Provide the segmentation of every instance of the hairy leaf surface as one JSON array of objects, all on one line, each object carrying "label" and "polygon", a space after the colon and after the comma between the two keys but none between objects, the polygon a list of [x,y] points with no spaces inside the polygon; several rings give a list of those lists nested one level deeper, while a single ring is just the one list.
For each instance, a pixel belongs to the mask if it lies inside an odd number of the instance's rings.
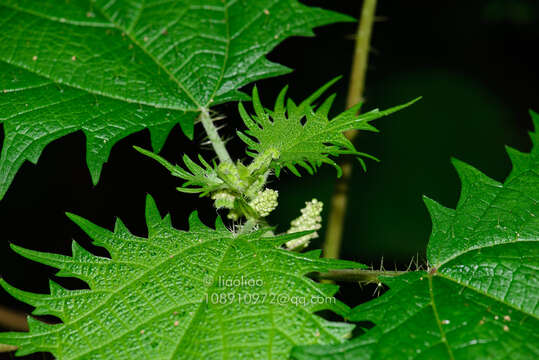
[{"label": "hairy leaf surface", "polygon": [[373,157],[364,153],[358,152],[352,142],[347,139],[343,132],[350,130],[378,131],[369,122],[402,109],[414,103],[417,99],[405,104],[382,111],[376,109],[361,115],[357,115],[362,103],[354,106],[330,120],[328,115],[336,95],[329,96],[319,107],[312,105],[338,78],[327,83],[297,106],[290,98],[285,102],[287,87],[282,90],[277,99],[273,111],[263,108],[255,86],[252,98],[256,115],[250,116],[240,102],[239,110],[243,120],[248,128],[244,133],[238,131],[238,135],[248,146],[248,154],[254,157],[264,154],[277,154],[276,159],[272,164],[278,177],[282,168],[287,168],[297,176],[301,176],[296,166],[300,166],[304,168],[311,174],[324,163],[332,165],[336,168],[340,177],[341,169],[331,157],[347,154],[356,155],[364,168],[365,166],[361,156]]},{"label": "hairy leaf surface", "polygon": [[200,193],[201,197],[213,192],[226,188],[226,185],[223,180],[219,178],[217,171],[215,170],[216,164],[211,165],[199,155],[199,160],[203,167],[197,164],[186,155],[183,156],[183,161],[185,165],[185,169],[180,166],[171,164],[165,159],[158,155],[144,149],[135,146],[135,149],[141,153],[155,160],[165,167],[172,175],[185,180],[181,187],[176,188],[178,191],[188,193]]},{"label": "hairy leaf surface", "polygon": [[[432,216],[433,228],[428,249],[429,272],[420,271],[385,280],[391,289],[380,298],[353,309],[349,318],[356,321],[369,320],[377,325],[365,334],[345,344],[332,347],[310,347],[297,350],[294,355],[297,359],[532,359],[539,358],[539,248],[538,244],[539,234],[538,206],[539,196],[539,135],[535,133],[531,135],[534,146],[530,154],[525,154],[512,149],[508,151],[514,167],[503,184],[491,179],[469,165],[455,160],[455,166],[462,181],[460,200],[455,210],[446,208],[427,198],[426,203]],[[539,128],[539,115],[532,113],[536,132]]]},{"label": "hairy leaf surface", "polygon": [[306,233],[265,237],[262,231],[240,236],[231,232],[218,219],[215,230],[202,225],[195,212],[190,218],[190,229],[186,232],[172,228],[169,217],[161,217],[152,199],[148,197],[146,214],[149,238],[134,237],[119,220],[113,233],[74,215],[69,215],[98,245],[107,249],[112,258],[96,257],[74,242],[72,257],[35,251],[12,246],[17,253],[28,258],[60,269],[58,276],[76,277],[88,283],[90,290],[68,290],[51,281],[49,294],[38,294],[21,291],[0,279],[0,285],[13,296],[34,306],[34,315],[54,315],[63,321],[59,324],[46,324],[29,317],[29,333],[0,333],[0,343],[19,346],[18,355],[49,351],[59,360],[82,359],[287,359],[293,345],[318,343],[329,344],[342,342],[352,329],[350,324],[330,322],[313,313],[327,309],[342,315],[350,309],[332,297],[339,287],[328,284],[318,284],[304,274],[359,265],[351,262],[319,259],[320,251],[301,254],[280,249],[281,244]]},{"label": "hairy leaf surface", "polygon": [[179,123],[187,136],[192,137],[194,119],[201,108],[207,108],[214,104],[247,98],[237,89],[253,81],[286,73],[288,68],[265,59],[265,55],[286,38],[294,35],[311,36],[313,27],[350,19],[343,15],[303,5],[296,0],[196,0],[159,1],[51,0],[38,2],[27,0],[0,0],[0,122],[4,122],[5,138],[0,159],[0,199],[4,195],[20,166],[27,160],[36,163],[45,146],[52,141],[80,129],[87,137],[87,161],[93,181],[97,183],[101,169],[115,143],[130,134],[145,128],[150,130],[154,150],[159,151],[172,127]]}]

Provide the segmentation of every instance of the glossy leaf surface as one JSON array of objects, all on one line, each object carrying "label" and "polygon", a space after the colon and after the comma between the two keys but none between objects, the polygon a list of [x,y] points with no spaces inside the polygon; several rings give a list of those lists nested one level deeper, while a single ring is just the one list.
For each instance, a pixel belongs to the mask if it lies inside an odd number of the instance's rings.
[{"label": "glossy leaf surface", "polygon": [[301,254],[281,249],[282,244],[305,233],[266,237],[263,230],[245,235],[232,234],[218,219],[215,230],[204,226],[194,213],[190,218],[189,232],[172,229],[169,216],[161,218],[153,200],[148,197],[146,215],[149,238],[134,237],[119,220],[113,233],[74,215],[69,215],[97,244],[108,250],[112,258],[96,257],[74,242],[72,257],[12,247],[17,253],[28,258],[61,269],[57,276],[77,277],[89,284],[90,290],[68,290],[51,281],[49,294],[38,294],[22,291],[0,279],[0,285],[13,296],[35,307],[34,315],[54,315],[63,321],[59,324],[47,324],[29,317],[29,333],[0,333],[0,343],[19,346],[18,355],[49,351],[59,360],[76,359],[287,359],[293,345],[318,343],[329,344],[342,342],[352,329],[353,325],[328,321],[313,313],[328,310],[342,315],[349,311],[348,307],[332,297],[339,287],[329,284],[319,284],[303,275],[307,273],[359,265],[345,261],[319,259],[320,251]]},{"label": "glossy leaf surface", "polygon": [[[372,321],[377,325],[365,334],[345,344],[332,347],[310,347],[297,349],[293,355],[298,359],[534,359],[539,356],[539,279],[538,275],[539,263],[539,134],[530,134],[534,145],[530,154],[508,149],[514,168],[503,184],[491,179],[474,168],[459,161],[454,162],[462,182],[461,196],[456,209],[449,209],[427,198],[426,203],[432,216],[433,228],[427,253],[430,268],[428,272],[418,271],[384,281],[391,289],[380,298],[354,308],[349,319],[356,321]],[[532,113],[536,130],[539,129],[539,115]]]},{"label": "glossy leaf surface", "polygon": [[130,134],[148,127],[151,133],[154,150],[159,151],[172,127],[179,123],[187,136],[192,137],[194,120],[201,108],[208,108],[215,104],[247,98],[237,90],[250,82],[288,72],[288,68],[268,61],[264,56],[286,38],[294,35],[311,36],[313,27],[351,19],[343,15],[303,5],[296,0],[226,0],[125,1],[52,0],[39,2],[27,0],[0,0],[0,121],[4,124],[5,138],[0,159],[0,199],[4,195],[19,168],[26,160],[36,163],[45,146],[52,141],[81,129],[87,137],[87,162],[94,184],[98,181],[102,167],[115,143]]},{"label": "glossy leaf surface", "polygon": [[378,131],[369,122],[400,110],[414,103],[417,99],[405,104],[381,111],[377,109],[358,115],[362,103],[356,105],[334,117],[330,119],[329,114],[335,95],[330,96],[318,106],[312,104],[339,78],[336,78],[327,83],[298,105],[289,99],[285,102],[287,87],[282,90],[277,99],[273,111],[264,108],[259,98],[257,89],[254,88],[252,97],[255,114],[250,116],[240,102],[239,111],[248,130],[237,134],[248,145],[248,154],[253,157],[269,154],[276,154],[272,165],[278,177],[282,168],[287,168],[297,176],[301,176],[296,166],[304,168],[311,174],[324,163],[334,166],[340,177],[341,169],[332,158],[344,154],[351,154],[357,156],[364,168],[365,166],[361,157],[375,158],[364,153],[358,152],[355,146],[345,137],[344,132],[349,130]]}]

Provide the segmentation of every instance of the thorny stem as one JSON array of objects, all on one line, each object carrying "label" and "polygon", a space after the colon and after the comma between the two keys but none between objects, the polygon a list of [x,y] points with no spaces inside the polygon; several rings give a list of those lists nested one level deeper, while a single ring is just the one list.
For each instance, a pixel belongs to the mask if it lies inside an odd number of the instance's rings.
[{"label": "thorny stem", "polygon": [[[347,100],[347,108],[361,102],[364,90],[371,34],[375,17],[376,6],[377,0],[364,0],[360,21],[357,32],[354,56],[349,86],[349,90]],[[334,192],[331,199],[330,208],[326,238],[323,247],[323,253],[326,258],[338,258],[341,246],[344,221],[346,214],[348,189],[352,171],[352,165],[353,159],[349,158],[343,161],[341,165],[342,171],[342,177],[337,180]],[[357,130],[350,130],[344,134],[352,141],[357,134]]]},{"label": "thorny stem", "polygon": [[317,273],[313,274],[313,278],[320,280],[327,280],[349,282],[358,282],[365,285],[368,284],[377,284],[383,281],[381,281],[380,277],[395,277],[406,273],[409,271],[394,271],[378,270],[356,269],[344,269],[342,270],[334,270],[324,273]]},{"label": "thorny stem", "polygon": [[233,162],[227,150],[226,149],[225,144],[221,137],[219,136],[218,131],[213,122],[209,113],[208,109],[201,109],[200,119],[204,128],[213,147],[221,163],[228,162]]},{"label": "thorny stem", "polygon": [[[218,133],[218,130],[214,124],[210,115],[208,109],[202,108],[201,110],[200,119],[216,154],[218,156],[220,163],[229,163],[234,165],[232,159],[225,146],[225,143]],[[247,233],[253,230],[259,224],[265,222],[261,219],[256,219],[248,218],[242,228],[241,233]],[[267,154],[266,158],[269,156],[269,159],[268,159],[262,158],[269,163],[274,156],[276,156],[273,151]],[[255,162],[254,167],[263,165]],[[269,175],[269,171],[265,173],[264,179]]]}]

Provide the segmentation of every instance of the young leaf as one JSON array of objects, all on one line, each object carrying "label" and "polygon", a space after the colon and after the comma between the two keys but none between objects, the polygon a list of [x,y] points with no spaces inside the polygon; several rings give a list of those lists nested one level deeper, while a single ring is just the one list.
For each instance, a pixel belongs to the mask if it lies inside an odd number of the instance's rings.
[{"label": "young leaf", "polygon": [[113,233],[74,215],[69,215],[98,245],[107,249],[112,258],[96,257],[74,242],[72,257],[35,251],[12,246],[15,251],[24,257],[61,269],[57,276],[74,276],[88,283],[90,290],[68,290],[51,281],[50,294],[34,294],[17,289],[0,279],[0,285],[13,296],[35,307],[34,315],[50,314],[61,319],[62,323],[50,325],[29,317],[30,332],[0,332],[0,343],[18,346],[18,355],[49,351],[58,359],[224,359],[287,359],[292,346],[300,344],[333,344],[341,342],[351,331],[352,325],[327,321],[313,313],[324,310],[345,314],[349,308],[331,296],[338,290],[336,285],[318,284],[304,274],[359,265],[351,262],[319,259],[320,252],[299,254],[280,249],[281,245],[306,233],[267,237],[260,231],[244,235],[231,234],[218,219],[215,230],[202,225],[195,212],[190,216],[190,231],[179,231],[172,228],[169,217],[161,218],[153,200],[148,196],[146,215],[148,227],[148,239],[133,236],[119,220]]},{"label": "young leaf", "polygon": [[204,196],[216,191],[226,188],[224,181],[220,179],[214,166],[212,166],[199,155],[199,161],[203,164],[204,168],[197,164],[186,155],[183,156],[183,161],[187,169],[187,170],[179,166],[170,164],[167,160],[156,154],[136,146],[134,148],[141,153],[155,160],[165,167],[172,175],[185,180],[181,187],[177,188],[178,191],[188,193],[200,193],[200,196]]},{"label": "young leaf", "polygon": [[[418,271],[384,281],[391,289],[379,298],[353,309],[349,318],[356,321],[363,320],[373,321],[377,325],[365,334],[341,346],[299,348],[293,353],[296,359],[533,359],[539,356],[539,312],[538,308],[539,228],[538,212],[539,188],[539,136],[537,132],[531,135],[534,146],[530,154],[524,154],[512,149],[508,150],[514,168],[503,184],[489,178],[469,165],[455,160],[455,165],[462,180],[461,196],[456,209],[448,209],[429,199],[425,200],[433,219],[433,229],[428,248],[429,272]],[[539,128],[539,115],[532,113],[536,132]]]},{"label": "young leaf", "polygon": [[286,73],[288,68],[265,60],[265,55],[286,38],[294,35],[311,36],[313,27],[351,19],[343,15],[303,5],[298,0],[268,0],[246,1],[234,0],[120,1],[74,1],[52,0],[38,3],[30,0],[0,0],[0,122],[4,123],[5,138],[0,159],[0,198],[2,198],[20,166],[27,160],[36,163],[45,146],[52,141],[81,129],[87,137],[87,162],[94,184],[98,181],[101,169],[115,143],[130,134],[145,128],[150,130],[154,151],[159,151],[172,127],[179,123],[188,137],[193,136],[193,121],[200,109],[219,103],[247,98],[237,89],[253,81]]},{"label": "young leaf", "polygon": [[330,96],[317,108],[312,105],[329,87],[340,78],[335,78],[326,84],[298,105],[288,99],[285,107],[286,86],[279,94],[273,111],[264,109],[260,101],[256,86],[253,90],[252,98],[255,115],[250,116],[240,102],[239,107],[239,112],[245,124],[248,128],[244,133],[238,132],[238,136],[248,145],[248,154],[253,157],[261,156],[268,153],[274,153],[279,155],[272,165],[278,177],[282,167],[287,168],[297,176],[301,176],[296,166],[300,166],[304,168],[311,174],[324,163],[332,165],[336,168],[340,177],[341,169],[331,157],[347,154],[356,155],[364,168],[365,166],[360,156],[365,156],[375,159],[371,156],[357,151],[355,147],[346,137],[343,132],[353,129],[360,130],[377,131],[369,122],[402,109],[416,102],[418,98],[405,104],[382,111],[376,109],[361,115],[357,115],[361,104],[356,105],[330,120],[328,116],[335,95]]}]

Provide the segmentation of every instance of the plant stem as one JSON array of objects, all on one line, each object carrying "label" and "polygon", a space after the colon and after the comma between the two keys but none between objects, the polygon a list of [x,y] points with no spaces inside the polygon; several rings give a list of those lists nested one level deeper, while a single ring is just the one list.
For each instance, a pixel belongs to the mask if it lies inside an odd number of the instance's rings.
[{"label": "plant stem", "polygon": [[[362,101],[365,84],[366,73],[372,28],[374,23],[377,0],[364,0],[360,21],[357,32],[354,56],[351,73],[347,101],[347,108],[348,108]],[[337,179],[334,192],[330,204],[330,211],[325,241],[323,247],[323,251],[324,257],[331,258],[338,258],[340,251],[342,239],[344,221],[346,214],[348,189],[352,171],[352,165],[353,159],[349,158],[342,162],[341,167],[343,172],[341,178]],[[351,130],[344,134],[352,141],[357,134],[357,130]]]},{"label": "plant stem", "polygon": [[9,352],[13,351],[17,349],[17,347],[15,346],[0,344],[0,353],[5,352]]},{"label": "plant stem", "polygon": [[380,277],[395,277],[407,273],[407,271],[393,271],[377,270],[355,269],[344,269],[342,270],[334,270],[324,273],[315,273],[313,277],[319,280],[327,280],[349,282],[358,282],[362,284],[376,284],[382,282]]},{"label": "plant stem", "polygon": [[26,317],[26,315],[21,312],[16,311],[0,305],[0,326],[4,327],[8,329],[19,331],[28,331],[28,327]]},{"label": "plant stem", "polygon": [[[363,101],[363,94],[365,86],[366,72],[368,65],[368,58],[370,47],[370,43],[373,25],[374,23],[377,0],[364,0],[360,21],[356,37],[355,50],[349,83],[349,87],[347,99],[347,106],[348,108],[358,103]],[[347,134],[357,134],[357,130],[350,130]]]},{"label": "plant stem", "polygon": [[246,234],[251,232],[255,227],[258,223],[259,222],[255,219],[251,219],[253,218],[249,219],[244,223],[242,228],[240,232],[242,234]]},{"label": "plant stem", "polygon": [[213,122],[209,113],[208,109],[201,109],[200,119],[204,128],[213,147],[221,163],[226,162],[233,162],[227,150],[226,149],[225,144],[221,137],[219,136],[218,131]]}]

